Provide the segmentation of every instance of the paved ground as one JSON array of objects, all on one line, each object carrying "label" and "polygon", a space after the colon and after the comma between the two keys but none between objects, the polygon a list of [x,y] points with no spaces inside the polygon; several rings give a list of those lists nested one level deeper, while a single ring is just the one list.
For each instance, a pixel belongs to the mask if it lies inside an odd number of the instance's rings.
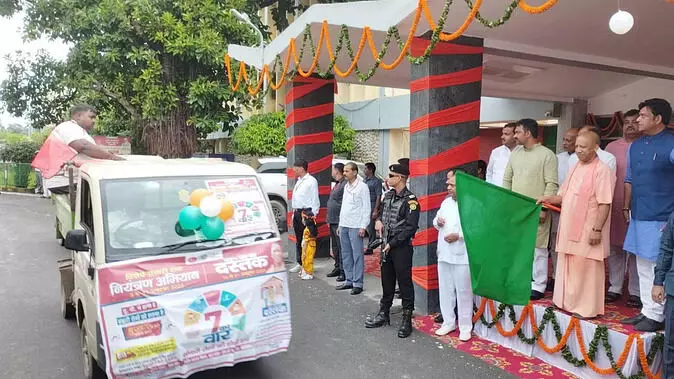
[{"label": "paved ground", "polygon": [[[441,349],[434,338],[417,333],[405,340],[397,339],[395,326],[372,331],[362,327],[366,314],[376,309],[374,287],[369,296],[351,296],[347,293],[334,291],[332,284],[321,280],[302,282],[292,275],[290,286],[293,315],[293,335],[290,352],[235,367],[194,375],[191,379],[250,378],[298,379],[309,378],[504,378],[511,375],[445,346]],[[0,379],[78,379],[82,377],[78,332],[75,323],[63,320],[59,313],[59,280],[55,260],[68,254],[54,240],[53,222],[54,218],[50,201],[34,197],[0,194],[0,228],[2,239],[0,246],[0,318]],[[397,324],[399,315],[393,321]]]}]

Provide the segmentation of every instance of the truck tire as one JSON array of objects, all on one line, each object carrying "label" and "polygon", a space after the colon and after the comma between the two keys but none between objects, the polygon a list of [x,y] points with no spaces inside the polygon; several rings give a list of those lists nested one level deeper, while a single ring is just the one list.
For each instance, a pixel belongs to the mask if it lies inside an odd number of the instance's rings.
[{"label": "truck tire", "polygon": [[65,293],[65,289],[61,285],[61,311],[63,318],[67,320],[74,319],[76,315],[76,310],[74,306],[70,301]]},{"label": "truck tire", "polygon": [[273,199],[275,200],[270,200],[270,204],[272,208],[273,215],[278,228],[279,232],[283,233],[287,231],[287,221],[286,223],[287,215],[287,209],[285,205],[281,201]]},{"label": "truck tire", "polygon": [[91,351],[86,338],[87,333],[86,324],[85,320],[83,318],[80,333],[81,351],[82,357],[82,361],[84,369],[83,371],[85,379],[106,379],[106,374],[99,368],[97,363],[93,357],[90,352]]}]

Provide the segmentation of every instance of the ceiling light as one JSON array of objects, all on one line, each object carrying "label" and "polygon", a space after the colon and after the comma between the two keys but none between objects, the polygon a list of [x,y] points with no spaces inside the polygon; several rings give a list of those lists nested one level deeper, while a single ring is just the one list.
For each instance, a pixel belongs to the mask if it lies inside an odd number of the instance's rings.
[{"label": "ceiling light", "polygon": [[612,32],[616,34],[621,35],[625,34],[630,31],[634,24],[634,18],[628,11],[619,10],[609,19],[609,28]]}]

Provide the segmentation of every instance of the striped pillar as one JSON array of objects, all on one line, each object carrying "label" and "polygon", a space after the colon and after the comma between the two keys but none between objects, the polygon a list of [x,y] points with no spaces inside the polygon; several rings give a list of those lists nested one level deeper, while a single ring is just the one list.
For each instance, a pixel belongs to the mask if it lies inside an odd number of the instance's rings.
[{"label": "striped pillar", "polygon": [[[416,308],[422,313],[431,313],[439,311],[436,246],[438,234],[432,223],[441,203],[446,196],[446,174],[449,168],[462,167],[472,173],[476,173],[479,156],[479,126],[482,68],[483,40],[478,38],[462,37],[450,43],[438,42],[429,59],[421,65],[411,65],[410,100],[410,164],[411,190],[419,199],[421,210],[419,229],[414,239],[413,278],[415,285],[415,296]],[[412,46],[412,56],[421,56],[429,43],[429,38],[414,38]]]},{"label": "striped pillar", "polygon": [[328,257],[330,252],[329,227],[326,223],[327,209],[327,202],[331,188],[331,176],[333,145],[334,92],[336,84],[334,79],[323,79],[312,77],[306,78],[298,77],[292,82],[285,98],[286,109],[286,131],[287,141],[286,146],[288,167],[287,171],[288,185],[288,218],[289,259],[294,262],[295,254],[294,250],[296,233],[303,233],[292,229],[292,192],[295,182],[295,176],[292,167],[296,159],[305,159],[309,165],[309,173],[318,180],[320,203],[321,207],[317,218],[319,233],[317,244],[316,257]]}]

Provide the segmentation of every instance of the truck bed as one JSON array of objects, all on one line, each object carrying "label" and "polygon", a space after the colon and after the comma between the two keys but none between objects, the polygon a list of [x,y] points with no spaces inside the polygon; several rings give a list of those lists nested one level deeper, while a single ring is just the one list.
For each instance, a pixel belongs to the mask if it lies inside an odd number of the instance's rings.
[{"label": "truck bed", "polygon": [[70,203],[70,199],[68,194],[56,194],[51,196],[55,207],[56,217],[58,222],[57,229],[57,236],[60,238],[64,238],[68,231],[74,229],[74,210],[71,210]]}]

